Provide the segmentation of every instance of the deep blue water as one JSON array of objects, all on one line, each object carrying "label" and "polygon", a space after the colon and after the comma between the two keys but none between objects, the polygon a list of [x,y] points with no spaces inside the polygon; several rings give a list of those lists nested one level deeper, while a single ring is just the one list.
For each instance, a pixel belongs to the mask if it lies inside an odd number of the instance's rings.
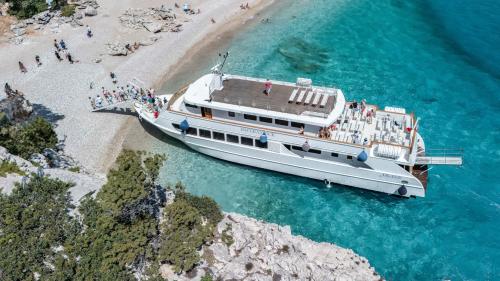
[{"label": "deep blue water", "polygon": [[318,241],[327,241],[351,248],[369,259],[370,263],[388,280],[500,280],[500,134],[500,0],[416,1],[390,0],[373,1],[364,0],[286,0],[260,17],[270,17],[270,23],[258,23],[229,42],[231,55],[225,71],[246,75],[293,81],[298,77],[310,77],[317,84],[341,87],[349,100],[365,98],[372,104],[401,106],[421,117],[420,130],[428,148],[457,147],[465,149],[465,164],[461,167],[436,167],[431,169],[427,197],[407,200],[398,199],[386,195],[337,186],[328,189],[320,182],[232,164],[197,154],[176,141],[154,142],[154,150],[166,152],[169,158],[162,175],[165,182],[183,181],[193,193],[211,195],[227,211],[237,212],[268,221],[291,226],[293,232]]}]

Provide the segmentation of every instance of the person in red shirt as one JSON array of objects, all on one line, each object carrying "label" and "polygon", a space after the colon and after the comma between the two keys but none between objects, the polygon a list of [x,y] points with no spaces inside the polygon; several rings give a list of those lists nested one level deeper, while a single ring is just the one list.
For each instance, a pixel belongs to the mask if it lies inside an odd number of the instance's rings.
[{"label": "person in red shirt", "polygon": [[268,78],[265,84],[264,83],[265,88],[264,92],[266,95],[270,95],[271,90],[272,88],[272,84],[269,80]]}]

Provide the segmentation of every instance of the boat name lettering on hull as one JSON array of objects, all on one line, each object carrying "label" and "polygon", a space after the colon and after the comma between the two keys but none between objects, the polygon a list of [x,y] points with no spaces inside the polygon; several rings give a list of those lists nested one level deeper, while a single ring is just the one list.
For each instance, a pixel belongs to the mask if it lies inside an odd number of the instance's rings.
[{"label": "boat name lettering on hull", "polygon": [[264,132],[269,136],[273,136],[275,135],[271,132],[267,132],[264,130],[255,129],[245,128],[242,127],[241,130],[243,132],[256,134],[260,135],[264,133]]}]

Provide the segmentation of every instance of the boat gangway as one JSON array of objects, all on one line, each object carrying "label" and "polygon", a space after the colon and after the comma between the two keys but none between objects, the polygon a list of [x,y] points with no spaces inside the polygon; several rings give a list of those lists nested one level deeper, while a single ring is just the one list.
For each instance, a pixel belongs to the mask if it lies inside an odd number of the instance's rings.
[{"label": "boat gangway", "polygon": [[463,163],[463,149],[430,149],[425,151],[425,155],[417,156],[415,164],[418,165],[456,165],[461,166]]}]

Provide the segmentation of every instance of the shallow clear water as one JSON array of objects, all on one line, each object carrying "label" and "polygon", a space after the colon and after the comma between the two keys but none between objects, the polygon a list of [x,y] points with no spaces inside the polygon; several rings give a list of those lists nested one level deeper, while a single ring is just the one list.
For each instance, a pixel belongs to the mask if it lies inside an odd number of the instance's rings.
[{"label": "shallow clear water", "polygon": [[388,280],[500,280],[500,160],[500,113],[500,40],[498,30],[500,1],[431,1],[306,0],[300,1],[283,1],[278,8],[260,16],[270,18],[270,23],[259,23],[231,41],[227,72],[292,81],[299,77],[310,77],[317,84],[341,87],[349,100],[366,98],[370,104],[402,106],[422,117],[420,131],[428,148],[459,147],[466,149],[464,167],[436,167],[431,170],[427,198],[403,200],[380,194],[338,186],[327,188],[320,182],[236,165],[197,154],[179,143],[165,138],[152,144],[155,151],[167,152],[169,159],[162,175],[165,182],[183,181],[193,193],[211,195],[227,211],[237,212],[268,221],[291,226],[293,232],[318,241],[328,241],[347,247],[368,258],[371,264]]}]

